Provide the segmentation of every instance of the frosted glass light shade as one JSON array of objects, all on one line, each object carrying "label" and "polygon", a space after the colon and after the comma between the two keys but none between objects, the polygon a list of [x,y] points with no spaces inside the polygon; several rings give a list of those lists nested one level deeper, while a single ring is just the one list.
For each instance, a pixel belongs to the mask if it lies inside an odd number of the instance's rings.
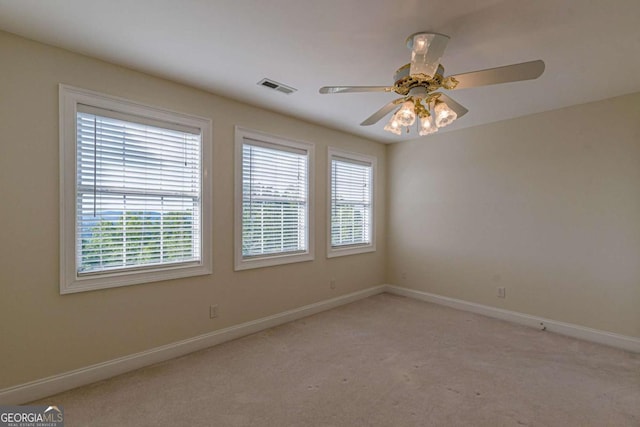
[{"label": "frosted glass light shade", "polygon": [[457,115],[445,102],[437,101],[434,108],[435,118],[435,123],[438,128],[444,127],[453,122],[457,117]]},{"label": "frosted glass light shade", "polygon": [[425,116],[420,118],[420,124],[419,135],[422,136],[428,135],[437,132],[437,128],[433,121],[433,118],[430,116]]},{"label": "frosted glass light shade", "polygon": [[397,135],[401,135],[401,128],[402,128],[399,122],[396,117],[397,113],[396,112],[391,118],[387,124],[385,125],[384,130],[392,133]]},{"label": "frosted glass light shade", "polygon": [[415,116],[414,104],[410,101],[405,101],[402,106],[395,116],[401,126],[410,126],[415,122],[416,114]]}]

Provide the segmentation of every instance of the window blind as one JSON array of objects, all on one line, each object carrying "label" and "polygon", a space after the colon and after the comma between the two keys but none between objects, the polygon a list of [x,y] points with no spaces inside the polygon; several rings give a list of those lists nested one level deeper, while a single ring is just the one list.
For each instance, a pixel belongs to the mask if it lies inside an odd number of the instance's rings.
[{"label": "window blind", "polygon": [[82,275],[170,264],[197,263],[201,258],[201,136],[198,130],[161,122],[157,123],[88,106],[78,105],[76,137],[76,234],[77,274]]},{"label": "window blind", "polygon": [[242,254],[243,258],[302,252],[307,251],[308,187],[308,151],[300,149],[245,139],[242,148]]},{"label": "window blind", "polygon": [[343,159],[339,157],[332,157],[331,162],[331,246],[335,248],[359,245],[366,245],[371,243],[371,224],[372,214],[371,210],[372,192],[372,164],[349,159]]}]

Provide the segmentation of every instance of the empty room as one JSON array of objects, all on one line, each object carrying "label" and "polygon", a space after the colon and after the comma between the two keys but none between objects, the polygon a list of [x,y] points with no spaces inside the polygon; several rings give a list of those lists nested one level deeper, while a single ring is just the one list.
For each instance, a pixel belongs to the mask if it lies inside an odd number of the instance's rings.
[{"label": "empty room", "polygon": [[640,426],[640,7],[640,1],[494,0],[373,1],[239,0],[0,0],[0,426]]}]

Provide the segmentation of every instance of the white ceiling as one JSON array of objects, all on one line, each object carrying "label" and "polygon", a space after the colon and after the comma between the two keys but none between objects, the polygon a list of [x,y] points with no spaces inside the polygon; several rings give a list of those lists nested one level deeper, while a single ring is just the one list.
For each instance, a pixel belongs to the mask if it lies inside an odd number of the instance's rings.
[{"label": "white ceiling", "polygon": [[[440,32],[452,37],[442,60],[447,75],[538,59],[546,61],[546,71],[538,80],[454,91],[448,94],[471,111],[446,129],[452,130],[640,91],[640,1],[632,0],[211,0],[0,0],[0,29],[187,84],[242,101],[383,142],[392,142],[417,136],[413,133],[401,138],[382,131],[386,119],[371,127],[359,127],[360,122],[397,95],[389,93],[319,95],[318,88],[327,85],[391,85],[394,71],[411,58],[404,41],[408,35],[420,31]],[[299,90],[290,96],[256,85],[265,76]]]}]

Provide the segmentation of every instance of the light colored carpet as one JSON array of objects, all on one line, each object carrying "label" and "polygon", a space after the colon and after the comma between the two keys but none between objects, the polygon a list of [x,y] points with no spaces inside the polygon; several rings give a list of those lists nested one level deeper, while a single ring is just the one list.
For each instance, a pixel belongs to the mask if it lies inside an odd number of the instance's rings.
[{"label": "light colored carpet", "polygon": [[382,293],[358,302],[290,323],[180,358],[47,398],[36,403],[63,405],[67,426],[480,426],[640,426],[640,355],[614,349],[435,305]]}]

